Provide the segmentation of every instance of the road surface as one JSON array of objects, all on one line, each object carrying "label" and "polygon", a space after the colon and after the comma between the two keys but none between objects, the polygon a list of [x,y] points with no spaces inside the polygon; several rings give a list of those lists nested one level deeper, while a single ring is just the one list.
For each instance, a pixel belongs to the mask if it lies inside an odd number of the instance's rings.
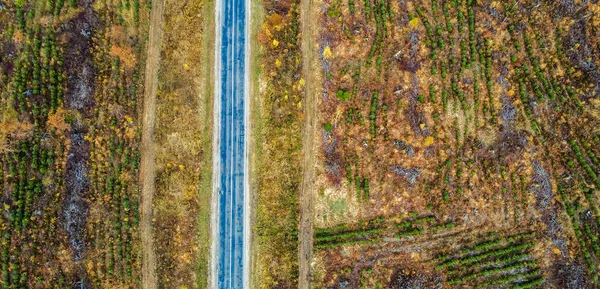
[{"label": "road surface", "polygon": [[213,269],[211,280],[213,288],[249,288],[248,280],[249,264],[249,200],[247,151],[248,111],[248,60],[247,25],[248,21],[247,0],[217,0],[216,11],[216,68],[215,123],[214,169],[213,196],[217,206],[213,222]]}]

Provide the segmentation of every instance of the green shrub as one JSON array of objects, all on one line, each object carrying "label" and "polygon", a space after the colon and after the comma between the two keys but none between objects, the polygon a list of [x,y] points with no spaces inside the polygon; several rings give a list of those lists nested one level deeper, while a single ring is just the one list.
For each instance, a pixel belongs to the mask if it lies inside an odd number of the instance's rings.
[{"label": "green shrub", "polygon": [[354,15],[355,13],[355,4],[354,0],[348,0],[348,3],[350,14]]},{"label": "green shrub", "polygon": [[435,87],[432,83],[429,88],[429,90],[430,98],[431,102],[437,102],[436,98]]},{"label": "green shrub", "polygon": [[447,190],[444,190],[442,194],[444,202],[447,203],[449,203],[450,199],[450,198],[449,194]]},{"label": "green shrub", "polygon": [[376,134],[376,120],[377,116],[378,98],[378,91],[375,91],[373,94],[370,109],[369,120],[370,118],[370,134],[374,137]]},{"label": "green shrub", "polygon": [[397,238],[407,237],[411,236],[420,235],[424,233],[424,229],[420,228],[416,228],[408,231],[400,232],[396,235],[394,236]]},{"label": "green shrub", "polygon": [[345,91],[340,89],[341,90],[338,90],[336,94],[339,100],[344,101],[349,100],[351,97],[351,93],[349,91]]}]

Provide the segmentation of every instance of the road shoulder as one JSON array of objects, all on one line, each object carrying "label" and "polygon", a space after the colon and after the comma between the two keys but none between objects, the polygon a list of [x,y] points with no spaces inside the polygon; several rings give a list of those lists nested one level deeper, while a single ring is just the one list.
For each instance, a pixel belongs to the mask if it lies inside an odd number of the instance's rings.
[{"label": "road shoulder", "polygon": [[[255,39],[258,32],[264,16],[263,13],[264,8],[259,1],[250,1],[250,9],[251,11],[249,37],[250,49],[249,54],[249,63],[247,67],[249,71],[249,101],[250,111],[249,115],[250,119],[249,135],[250,137],[248,141],[249,183],[250,188],[249,193],[250,208],[254,208],[257,203],[258,192],[259,164],[259,156],[258,152],[262,151],[261,132],[263,127],[261,115],[260,88],[259,89],[260,71],[260,65],[259,60],[260,47],[256,41],[250,41]],[[257,274],[251,273],[256,271],[258,264],[258,252],[256,244],[256,239],[254,228],[256,221],[256,210],[250,210],[249,218],[251,231],[250,232],[250,247],[248,251],[250,255],[249,278],[249,282],[250,288],[256,288],[258,284],[256,278]]]},{"label": "road shoulder", "polygon": [[217,288],[217,265],[218,243],[217,245],[219,208],[218,203],[218,194],[220,187],[219,175],[220,167],[219,147],[220,145],[220,115],[221,103],[220,94],[221,80],[220,76],[221,62],[219,50],[221,46],[221,18],[222,0],[215,0],[214,11],[215,18],[214,25],[214,46],[213,53],[215,61],[213,71],[214,78],[213,105],[213,132],[212,155],[212,179],[211,218],[210,222],[211,232],[210,267],[208,277],[208,282],[210,288]]}]

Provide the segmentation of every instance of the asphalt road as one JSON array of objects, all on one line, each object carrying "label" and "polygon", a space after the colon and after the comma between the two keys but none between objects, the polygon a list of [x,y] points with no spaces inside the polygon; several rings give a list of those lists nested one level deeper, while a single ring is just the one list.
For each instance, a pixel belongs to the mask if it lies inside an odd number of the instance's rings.
[{"label": "asphalt road", "polygon": [[217,54],[217,98],[216,107],[218,114],[215,125],[215,132],[218,139],[216,148],[218,163],[215,168],[217,192],[217,206],[216,235],[213,239],[216,243],[216,257],[212,259],[216,264],[215,279],[217,288],[248,288],[248,282],[248,218],[247,214],[248,206],[247,142],[246,137],[247,117],[247,98],[248,94],[247,79],[247,25],[246,0],[217,0]]}]

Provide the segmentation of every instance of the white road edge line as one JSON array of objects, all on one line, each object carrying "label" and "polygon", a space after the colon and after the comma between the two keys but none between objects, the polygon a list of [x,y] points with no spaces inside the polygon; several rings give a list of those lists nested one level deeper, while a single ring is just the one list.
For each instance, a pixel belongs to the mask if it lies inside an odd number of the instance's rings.
[{"label": "white road edge line", "polygon": [[[231,70],[230,77],[231,85],[230,85],[232,97],[230,101],[231,117],[231,123],[229,139],[232,143],[229,147],[229,155],[230,159],[229,164],[229,188],[232,194],[225,197],[230,208],[230,218],[229,231],[231,240],[231,244],[229,244],[229,261],[228,268],[224,271],[231,270],[230,280],[224,280],[224,285],[229,284],[228,288],[234,289],[233,284],[234,273],[233,264],[235,258],[234,245],[235,247],[236,235],[234,229],[236,220],[234,218],[236,210],[234,203],[236,198],[235,187],[235,177],[234,172],[236,164],[234,156],[236,148],[235,139],[236,130],[235,129],[237,121],[235,119],[235,109],[236,101],[235,96],[236,92],[235,87],[236,83],[235,78],[236,67],[235,62],[235,57],[237,40],[236,17],[236,8],[233,4],[232,13],[232,23],[233,27],[227,27],[231,30],[230,36],[232,41],[229,43],[232,47],[229,56],[229,63],[227,63],[227,68],[231,63]],[[225,251],[221,253],[225,255]]]},{"label": "white road edge line", "polygon": [[213,109],[213,144],[212,149],[213,153],[212,182],[211,211],[211,251],[209,261],[208,284],[209,288],[217,288],[218,277],[217,274],[217,257],[218,223],[219,214],[218,209],[218,201],[220,186],[220,156],[219,152],[220,142],[220,114],[221,102],[220,98],[221,80],[221,60],[220,56],[221,46],[221,10],[222,0],[216,0],[215,7],[215,42],[214,57],[215,61],[214,68],[214,80]]},{"label": "white road edge line", "polygon": [[245,0],[246,6],[245,33],[246,39],[245,37],[244,81],[246,85],[244,87],[244,140],[245,144],[244,167],[244,233],[243,277],[244,288],[250,288],[250,250],[252,247],[250,236],[251,228],[251,223],[250,221],[252,208],[250,203],[251,195],[249,180],[249,159],[250,141],[249,137],[251,133],[250,122],[250,104],[251,99],[250,94],[250,56],[251,48],[250,44],[251,34],[251,12],[252,8],[251,4],[251,0]]}]

